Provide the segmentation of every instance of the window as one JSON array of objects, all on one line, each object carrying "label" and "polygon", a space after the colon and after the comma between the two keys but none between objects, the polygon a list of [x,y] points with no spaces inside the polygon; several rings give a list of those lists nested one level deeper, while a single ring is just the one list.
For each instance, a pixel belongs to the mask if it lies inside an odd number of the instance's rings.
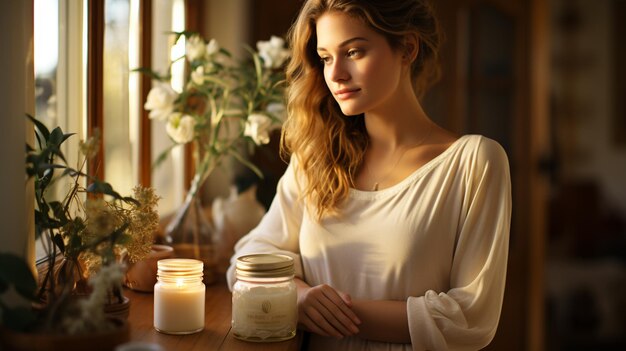
[{"label": "window", "polygon": [[130,73],[132,68],[139,66],[137,51],[139,41],[137,37],[138,15],[136,11],[138,0],[105,0],[104,7],[104,27],[102,71],[102,87],[103,149],[104,179],[113,185],[116,190],[123,194],[129,194],[137,182],[139,173],[138,150],[138,136],[139,104],[140,94],[138,90],[137,75]]},{"label": "window", "polygon": [[[86,70],[85,59],[83,52],[83,3],[79,1],[61,0],[34,0],[34,7],[35,99],[35,115],[50,128],[59,126],[66,132],[76,133],[75,139],[83,139],[85,134],[85,74]],[[77,165],[78,144],[74,143],[64,143],[63,153],[70,165]],[[58,198],[67,192],[66,185],[61,183],[56,183],[53,196]],[[38,260],[44,251],[39,241],[36,248]]]},{"label": "window", "polygon": [[[166,72],[174,59],[184,55],[184,43],[182,39],[177,43],[173,42],[174,37],[165,33],[185,30],[185,0],[34,0],[34,35],[36,98],[36,116],[51,128],[59,126],[66,132],[76,133],[71,142],[65,143],[63,151],[71,166],[76,166],[78,158],[78,141],[93,133],[93,128],[101,128],[103,144],[100,161],[90,165],[90,171],[113,185],[120,193],[128,194],[136,184],[153,185],[162,199],[159,208],[161,214],[173,211],[182,201],[185,190],[185,150],[181,148],[175,150],[165,163],[153,172],[151,168],[152,161],[171,143],[162,126],[156,123],[151,127],[143,106],[151,81],[133,69],[143,66],[150,66],[157,71]],[[172,86],[181,89],[185,65],[182,60],[172,64]],[[60,183],[53,196],[58,197],[66,193]],[[43,249],[38,243],[38,258]]]},{"label": "window", "polygon": [[[162,73],[167,72],[170,64],[172,64],[172,85],[175,90],[181,91],[184,80],[184,60],[173,61],[184,55],[184,42],[182,38],[178,43],[174,43],[174,36],[166,34],[173,31],[183,31],[186,25],[185,20],[185,0],[161,0],[153,2],[152,17],[152,40],[151,61],[153,70]],[[163,214],[175,210],[183,201],[185,185],[185,151],[183,146],[177,146],[171,153],[167,160],[152,172],[152,184],[161,198],[159,205],[159,212]],[[162,123],[153,123],[151,129],[151,160],[155,160],[161,152],[169,146],[171,142],[164,129]]]}]

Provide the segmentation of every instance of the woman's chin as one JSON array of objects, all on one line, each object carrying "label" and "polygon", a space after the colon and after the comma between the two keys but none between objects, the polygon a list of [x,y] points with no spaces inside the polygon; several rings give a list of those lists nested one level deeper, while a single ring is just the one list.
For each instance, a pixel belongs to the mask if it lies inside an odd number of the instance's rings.
[{"label": "woman's chin", "polygon": [[352,106],[341,106],[340,104],[340,108],[343,114],[347,116],[354,116],[362,114],[364,112],[360,109],[357,109]]}]

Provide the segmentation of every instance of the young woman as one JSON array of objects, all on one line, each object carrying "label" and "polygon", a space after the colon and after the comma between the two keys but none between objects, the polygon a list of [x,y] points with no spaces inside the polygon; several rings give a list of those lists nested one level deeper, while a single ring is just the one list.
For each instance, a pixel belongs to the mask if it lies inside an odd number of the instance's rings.
[{"label": "young woman", "polygon": [[497,142],[478,135],[458,136],[437,126],[423,111],[418,98],[435,74],[439,38],[437,22],[426,0],[307,0],[290,32],[292,55],[288,68],[288,118],[283,130],[283,148],[292,155],[289,167],[279,183],[273,204],[259,226],[238,242],[228,277],[230,285],[234,284],[234,262],[239,255],[262,252],[284,253],[296,260],[300,328],[311,333],[308,350],[477,350],[488,344],[496,332],[504,292],[511,208],[509,167],[506,155]]}]

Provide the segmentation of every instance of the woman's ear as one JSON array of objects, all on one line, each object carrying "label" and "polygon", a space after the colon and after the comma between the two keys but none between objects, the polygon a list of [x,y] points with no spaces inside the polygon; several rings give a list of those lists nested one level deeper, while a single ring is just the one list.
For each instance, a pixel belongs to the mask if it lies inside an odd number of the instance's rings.
[{"label": "woman's ear", "polygon": [[406,63],[411,64],[416,59],[419,52],[419,38],[417,34],[413,33],[405,35],[404,42],[403,54],[402,58]]}]

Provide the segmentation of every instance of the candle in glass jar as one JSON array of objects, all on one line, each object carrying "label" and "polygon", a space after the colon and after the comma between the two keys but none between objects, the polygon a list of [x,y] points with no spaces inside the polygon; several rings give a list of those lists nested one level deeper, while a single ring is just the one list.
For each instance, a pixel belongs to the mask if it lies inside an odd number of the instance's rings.
[{"label": "candle in glass jar", "polygon": [[233,288],[232,330],[235,337],[244,340],[265,342],[286,340],[295,336],[297,324],[297,302],[296,287],[293,279],[294,273],[293,258],[283,255],[259,254],[240,257],[237,262],[236,269],[237,281]]},{"label": "candle in glass jar", "polygon": [[202,282],[203,261],[190,259],[165,259],[158,261],[157,283],[154,289],[154,326],[157,331],[168,334],[189,334],[201,331],[204,327],[205,305],[205,286]]}]

